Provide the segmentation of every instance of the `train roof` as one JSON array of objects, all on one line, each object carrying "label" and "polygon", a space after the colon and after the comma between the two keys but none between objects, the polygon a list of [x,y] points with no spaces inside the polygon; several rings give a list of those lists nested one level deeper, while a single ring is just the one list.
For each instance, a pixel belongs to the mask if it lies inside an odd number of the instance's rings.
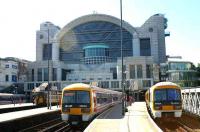
[{"label": "train roof", "polygon": [[72,84],[67,86],[63,88],[63,90],[72,89],[76,89],[77,87],[77,89],[81,88],[89,90],[95,90],[105,92],[110,92],[118,94],[116,93],[122,93],[120,92],[111,90],[103,88],[100,88],[96,86],[88,85],[90,84],[78,83],[74,83],[76,84]]},{"label": "train roof", "polygon": [[66,85],[68,86],[64,87],[64,89],[71,88],[76,88],[74,87],[81,88],[89,88],[91,87],[87,84],[81,83],[73,83],[75,84]]},{"label": "train roof", "polygon": [[180,86],[172,82],[160,82],[156,84],[151,87],[152,88],[154,88],[166,86],[170,86],[179,87],[180,89]]},{"label": "train roof", "polygon": [[164,86],[162,85],[167,86],[176,86],[180,87],[178,85],[172,82],[160,82],[154,85],[155,86]]}]

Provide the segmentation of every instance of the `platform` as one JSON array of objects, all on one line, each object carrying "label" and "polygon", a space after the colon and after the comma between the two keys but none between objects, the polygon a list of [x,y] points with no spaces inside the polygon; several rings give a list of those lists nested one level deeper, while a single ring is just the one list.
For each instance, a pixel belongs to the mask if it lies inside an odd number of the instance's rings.
[{"label": "platform", "polygon": [[31,103],[18,103],[16,104],[10,104],[4,105],[0,105],[0,109],[11,108],[23,107],[30,106],[35,106],[35,104]]},{"label": "platform", "polygon": [[14,112],[5,113],[0,115],[0,123],[5,122],[6,122],[19,119],[33,116],[45,113],[56,111],[60,110],[60,108],[56,106],[52,106],[50,111],[48,108],[47,110],[47,107],[33,109],[27,110],[18,111]]},{"label": "platform", "polygon": [[136,103],[132,103],[131,106],[128,106],[128,112],[125,113],[125,116],[122,116],[122,108],[121,104],[115,106],[106,112],[105,112],[100,116],[94,120],[90,124],[85,130],[84,132],[128,132],[153,132],[162,131],[157,126],[151,119],[148,114],[145,102],[134,102]]}]

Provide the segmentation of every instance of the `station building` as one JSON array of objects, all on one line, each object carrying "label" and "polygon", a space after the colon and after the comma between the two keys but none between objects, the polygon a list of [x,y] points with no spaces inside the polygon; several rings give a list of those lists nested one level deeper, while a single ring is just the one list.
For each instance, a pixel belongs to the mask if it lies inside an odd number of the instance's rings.
[{"label": "station building", "polygon": [[[36,33],[36,61],[29,64],[29,82],[27,82],[25,90],[28,91],[32,90],[34,87],[39,86],[42,82],[50,80],[50,83],[57,86],[62,89],[65,85],[76,82],[83,82],[87,83],[97,81],[102,87],[120,90],[121,88],[121,76],[122,78],[121,62],[120,19],[113,16],[102,14],[92,14],[80,17],[72,21],[62,28],[59,27],[50,22],[45,22],[40,25],[40,29]],[[147,88],[151,86],[153,82],[159,79],[159,73],[156,67],[157,65],[166,61],[165,37],[169,34],[164,33],[167,26],[167,19],[161,14],[155,14],[148,19],[141,27],[134,27],[124,20],[122,24],[123,44],[124,76],[128,88],[131,84],[129,83],[137,83],[137,86],[143,88]],[[48,68],[49,70],[49,76],[48,73]]]},{"label": "station building", "polygon": [[25,60],[17,58],[11,57],[8,57],[4,58],[0,58],[0,90],[6,90],[6,92],[12,92],[7,90],[9,89],[7,88],[12,87],[18,88],[19,87],[23,88],[24,87],[23,83],[28,81],[27,76],[28,76],[28,72],[27,67],[29,62],[30,64],[30,61]]}]

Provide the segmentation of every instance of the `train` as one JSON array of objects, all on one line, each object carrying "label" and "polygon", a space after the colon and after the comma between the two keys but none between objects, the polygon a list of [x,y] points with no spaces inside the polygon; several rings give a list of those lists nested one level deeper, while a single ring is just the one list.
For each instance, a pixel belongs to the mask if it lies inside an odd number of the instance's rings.
[{"label": "train", "polygon": [[80,83],[77,83],[66,86],[62,91],[61,106],[61,116],[63,121],[67,122],[71,125],[77,125],[81,123],[82,124],[89,122],[95,115],[97,115],[103,111],[116,104],[120,103],[122,98],[122,93],[117,91],[114,91],[98,87],[98,86],[88,84]]},{"label": "train", "polygon": [[5,93],[0,93],[0,105],[13,104],[19,103],[23,103],[27,102],[28,98],[25,94],[19,94]]},{"label": "train", "polygon": [[[35,87],[32,91],[32,102],[38,106],[46,106],[48,102],[48,92],[47,87],[48,89],[48,83],[42,83],[39,87]],[[54,86],[51,86],[51,90],[49,92],[49,100],[51,103],[51,105],[58,105],[60,103],[61,97],[61,91],[55,90],[52,89],[56,89],[52,87]]]},{"label": "train", "polygon": [[145,99],[148,110],[149,108],[150,113],[153,117],[154,118],[161,118],[170,117],[174,118],[181,117],[182,113],[182,102],[181,87],[174,83],[170,82],[159,82],[148,89],[145,94]]}]

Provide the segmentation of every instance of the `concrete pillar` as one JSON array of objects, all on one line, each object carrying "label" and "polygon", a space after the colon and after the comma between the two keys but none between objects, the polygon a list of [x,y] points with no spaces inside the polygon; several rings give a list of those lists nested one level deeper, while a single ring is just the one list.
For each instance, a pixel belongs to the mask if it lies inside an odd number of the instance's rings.
[{"label": "concrete pillar", "polygon": [[57,81],[61,81],[62,77],[62,72],[61,68],[57,68]]},{"label": "concrete pillar", "polygon": [[59,43],[58,42],[54,42],[52,45],[52,60],[55,61],[59,60]]}]

